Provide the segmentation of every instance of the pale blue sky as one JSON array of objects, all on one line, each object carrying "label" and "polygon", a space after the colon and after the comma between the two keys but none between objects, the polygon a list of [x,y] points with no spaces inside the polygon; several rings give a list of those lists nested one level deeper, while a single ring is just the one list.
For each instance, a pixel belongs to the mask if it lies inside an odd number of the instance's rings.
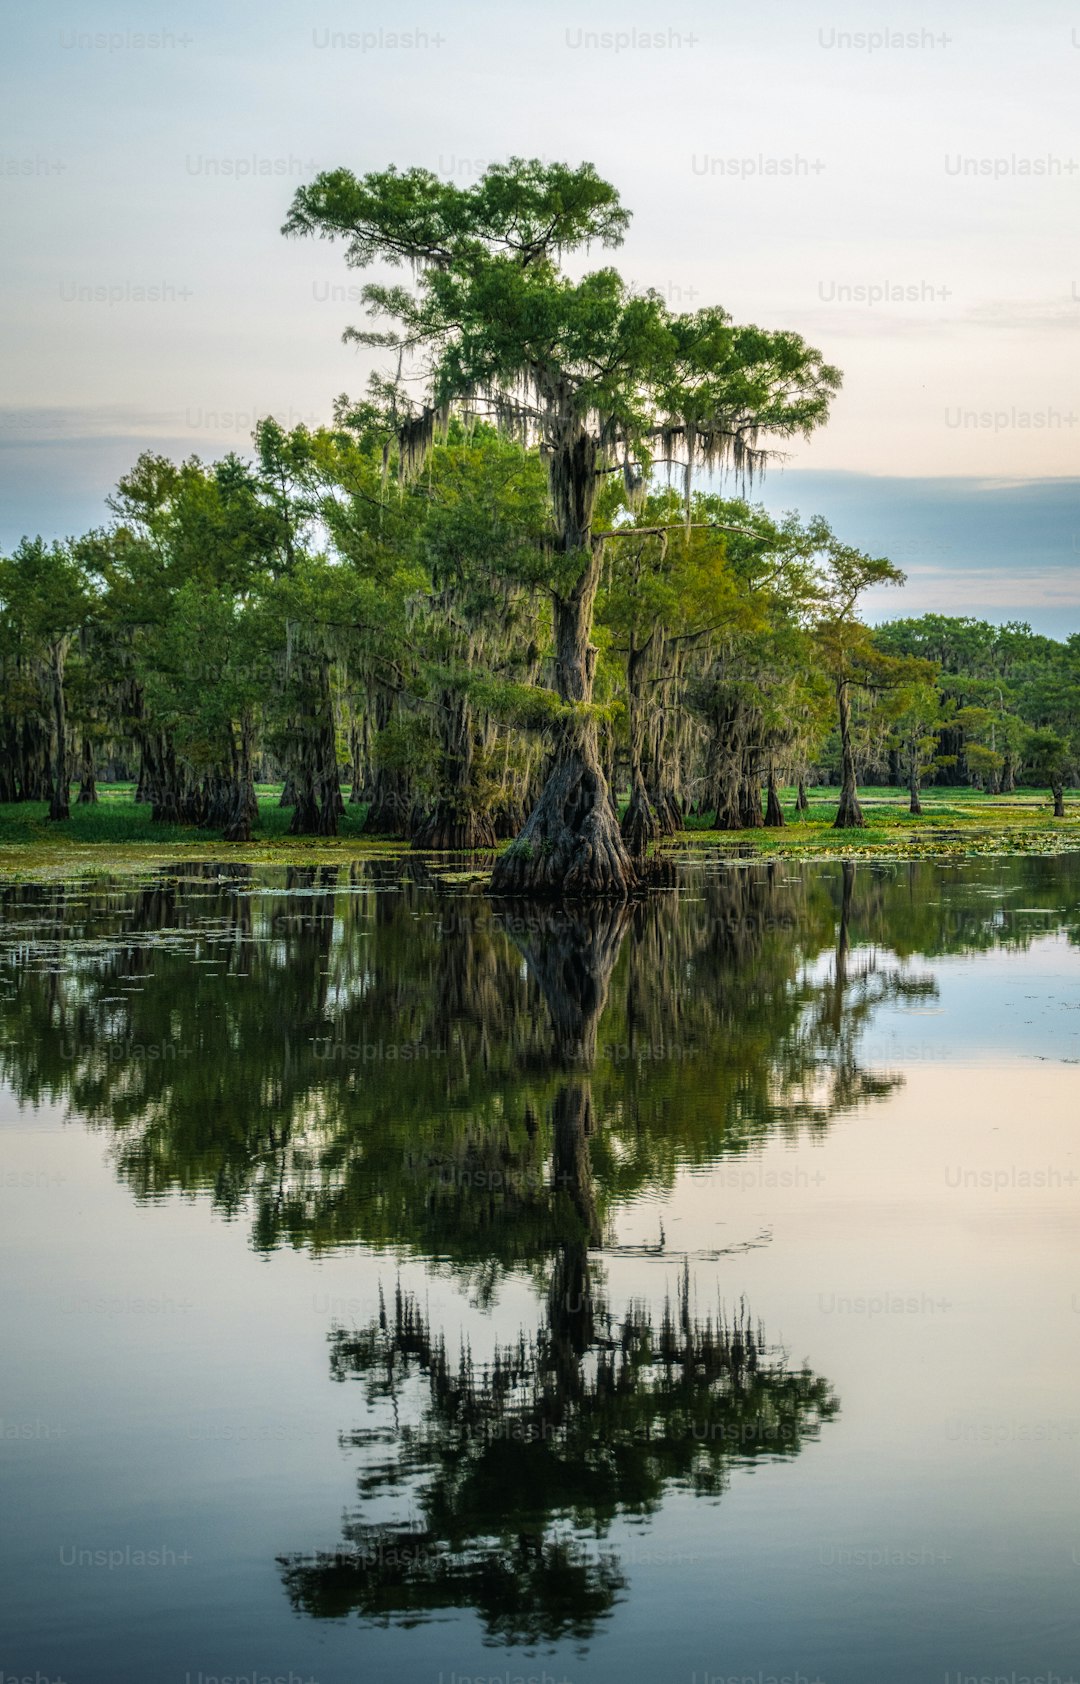
[{"label": "pale blue sky", "polygon": [[829,5],[821,0],[763,0],[755,7],[499,4],[395,6],[190,0],[190,4],[8,0],[0,27],[4,301],[0,403],[0,543],[31,530],[61,534],[100,519],[108,485],[142,447],[214,454],[246,443],[255,414],[323,420],[337,392],[363,390],[368,364],[339,337],[358,313],[342,290],[357,282],[330,245],[285,242],[278,232],[293,189],[321,167],[419,163],[463,181],[510,152],[591,161],[621,189],[635,220],[619,261],[627,275],[687,305],[721,301],[739,318],[799,328],[846,371],[832,424],[765,485],[766,502],[826,513],[851,541],[893,554],[912,579],[891,612],[935,607],[1030,619],[1050,631],[1080,630],[1080,13],[1066,4]]}]

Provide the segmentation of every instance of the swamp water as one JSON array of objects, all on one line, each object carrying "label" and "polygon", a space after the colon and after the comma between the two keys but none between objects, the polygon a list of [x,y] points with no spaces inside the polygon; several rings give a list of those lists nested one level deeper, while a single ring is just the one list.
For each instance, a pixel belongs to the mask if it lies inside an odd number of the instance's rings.
[{"label": "swamp water", "polygon": [[1080,855],[939,864],[684,864],[676,886],[633,908],[546,909],[489,901],[401,857],[314,869],[195,865],[0,889],[0,1672],[82,1684],[535,1680],[535,1684],[624,1683],[954,1684],[981,1675],[1068,1680],[1080,1656]]}]

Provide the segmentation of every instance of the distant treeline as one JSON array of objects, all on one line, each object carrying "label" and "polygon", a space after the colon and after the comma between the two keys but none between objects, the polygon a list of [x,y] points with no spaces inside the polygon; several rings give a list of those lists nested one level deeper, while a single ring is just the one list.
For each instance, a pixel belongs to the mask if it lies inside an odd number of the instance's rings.
[{"label": "distant treeline", "polygon": [[633,856],[696,813],[727,829],[783,822],[779,788],[844,781],[845,759],[861,778],[910,788],[934,781],[1006,792],[1024,781],[1059,791],[1076,770],[1080,736],[1080,637],[1058,642],[1016,625],[930,615],[869,629],[857,616],[863,588],[903,578],[891,564],[845,547],[821,519],[773,518],[751,502],[668,487],[661,474],[647,490],[611,475],[594,519],[602,550],[591,628],[592,700],[566,700],[559,674],[568,559],[551,540],[548,470],[539,451],[489,426],[451,421],[420,440],[371,406],[341,406],[333,428],[257,426],[253,458],[176,462],[145,454],[117,486],[109,526],[62,544],[26,539],[0,563],[0,802],[48,801],[53,819],[96,797],[97,780],[131,777],[157,820],[211,827],[242,840],[257,822],[255,780],[282,780],[295,834],[334,835],[347,800],[367,804],[366,829],[431,847],[477,847],[517,835],[542,792],[570,712],[592,715],[609,788],[630,793],[621,828]]}]

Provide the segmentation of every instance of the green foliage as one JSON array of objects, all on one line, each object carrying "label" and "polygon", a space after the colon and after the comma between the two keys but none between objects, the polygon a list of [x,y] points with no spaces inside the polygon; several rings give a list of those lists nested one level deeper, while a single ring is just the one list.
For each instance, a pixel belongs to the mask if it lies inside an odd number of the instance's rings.
[{"label": "green foliage", "polygon": [[[571,277],[561,268],[563,257],[584,247],[620,245],[630,218],[615,189],[592,169],[516,159],[490,168],[466,189],[419,169],[378,172],[359,178],[344,168],[326,172],[296,192],[283,233],[344,241],[347,264],[363,269],[378,261],[412,267],[413,286],[368,283],[361,294],[370,315],[388,324],[371,330],[349,329],[346,337],[423,361],[430,408],[415,418],[407,402],[402,410],[401,454],[410,470],[432,436],[430,419],[450,403],[485,410],[558,448],[574,424],[590,429],[605,458],[620,451],[638,456],[642,466],[680,440],[689,462],[726,460],[751,471],[765,460],[759,437],[806,435],[824,419],[840,375],[794,333],[736,326],[720,307],[673,314],[657,292],[637,293],[610,267]],[[379,379],[372,390],[401,402],[399,382]]]},{"label": "green foliage", "polygon": [[[928,615],[916,620],[900,620],[876,629],[874,642],[890,653],[930,655],[940,666],[937,684],[940,708],[939,742],[947,765],[959,766],[961,777],[1008,790],[1018,775],[1048,783],[1047,769],[1060,761],[1062,776],[1070,776],[1080,762],[1080,639],[1074,636],[1063,642],[1035,634],[1019,621],[997,626],[967,618]],[[1048,758],[1039,746],[1044,740],[1053,747]]]},{"label": "green foliage", "polygon": [[[71,782],[91,804],[97,778],[134,780],[154,826],[181,823],[242,840],[252,823],[332,836],[343,819],[340,783],[352,776],[352,816],[369,805],[383,833],[409,837],[427,813],[433,835],[487,848],[518,831],[566,744],[585,750],[591,783],[632,789],[647,845],[651,822],[675,830],[691,808],[732,828],[760,820],[761,787],[840,771],[850,792],[858,777],[953,778],[1008,791],[1020,775],[1051,782],[1074,774],[1080,754],[1080,642],[1035,638],[1028,628],[931,615],[870,630],[859,613],[864,592],[904,581],[894,564],[846,545],[821,518],[773,517],[745,498],[694,488],[698,469],[732,468],[745,486],[779,443],[822,424],[840,375],[796,334],[737,324],[718,305],[680,314],[656,294],[636,292],[613,267],[581,268],[580,254],[621,244],[630,214],[593,168],[514,159],[462,187],[421,170],[325,173],[296,193],[285,232],[343,241],[350,266],[387,263],[407,276],[362,290],[374,327],[351,335],[393,353],[362,403],[341,396],[325,429],[258,423],[249,459],[233,452],[214,464],[143,453],[115,488],[107,526],[61,546],[27,538],[0,565],[0,802],[50,803],[61,825]],[[256,802],[256,778],[283,784],[284,814]]]}]

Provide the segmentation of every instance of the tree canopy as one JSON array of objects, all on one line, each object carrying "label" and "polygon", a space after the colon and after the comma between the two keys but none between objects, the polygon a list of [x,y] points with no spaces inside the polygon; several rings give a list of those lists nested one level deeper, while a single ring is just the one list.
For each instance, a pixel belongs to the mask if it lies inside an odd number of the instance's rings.
[{"label": "tree canopy", "polygon": [[278,783],[293,834],[334,835],[351,805],[369,832],[436,849],[495,849],[492,889],[503,894],[624,897],[647,873],[652,846],[694,817],[724,830],[785,823],[781,788],[796,785],[798,817],[811,780],[839,783],[838,827],[860,826],[859,778],[906,785],[916,814],[922,785],[946,777],[1004,792],[1033,779],[1051,791],[1058,814],[1080,761],[1080,640],[1039,639],[1026,627],[931,615],[872,628],[859,615],[863,592],[904,578],[888,557],[865,554],[817,516],[771,515],[753,499],[753,482],[782,444],[823,424],[840,375],[795,333],[735,324],[719,305],[682,313],[586,256],[621,243],[630,214],[593,168],[514,160],[461,187],[422,170],[325,173],[296,192],[284,231],[343,242],[347,264],[409,271],[407,281],[371,280],[361,291],[373,325],[348,334],[387,356],[363,400],[340,397],[327,427],[258,423],[249,455],[175,462],[149,451],[118,482],[104,527],[58,545],[27,537],[0,564],[0,802],[45,802],[54,821],[97,797],[99,781],[131,780],[158,823],[194,825],[242,841],[260,824],[256,782]]}]

